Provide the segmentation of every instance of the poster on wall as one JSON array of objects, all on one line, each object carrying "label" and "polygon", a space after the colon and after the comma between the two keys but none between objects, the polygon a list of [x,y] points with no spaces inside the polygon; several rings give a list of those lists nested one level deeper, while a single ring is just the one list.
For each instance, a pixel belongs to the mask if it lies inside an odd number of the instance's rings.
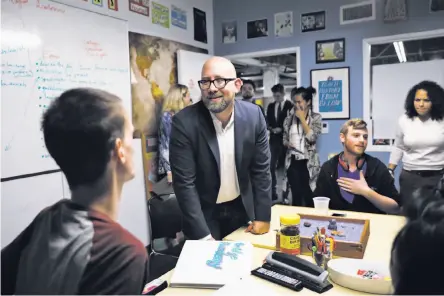
[{"label": "poster on wall", "polygon": [[385,0],[384,3],[384,22],[394,22],[403,20],[407,20],[407,0]]},{"label": "poster on wall", "polygon": [[288,11],[286,12],[276,13],[274,16],[274,20],[275,36],[278,37],[288,37],[293,35],[293,15],[292,11]]},{"label": "poster on wall", "polygon": [[99,6],[103,6],[103,4],[102,0],[92,0],[92,3],[95,5]]},{"label": "poster on wall", "polygon": [[207,34],[206,17],[206,13],[203,11],[196,8],[193,8],[194,24],[194,40],[205,43],[207,43]]},{"label": "poster on wall", "polygon": [[341,38],[337,39],[324,40],[316,41],[315,45],[316,53],[316,64],[322,63],[326,63],[343,62],[345,61],[345,38]]},{"label": "poster on wall", "polygon": [[323,30],[325,29],[325,11],[319,11],[317,12],[305,13],[301,15],[301,32],[310,32],[314,31]]},{"label": "poster on wall", "polygon": [[147,16],[148,18],[149,14],[149,0],[129,0],[129,10],[136,13]]},{"label": "poster on wall", "polygon": [[172,25],[182,29],[187,29],[187,14],[186,10],[180,8],[174,5],[172,5],[171,8],[171,23]]},{"label": "poster on wall", "polygon": [[318,69],[311,70],[311,86],[317,90],[317,93],[313,99],[313,112],[320,113],[323,119],[350,119],[350,87],[349,83],[350,71],[350,67],[340,67],[342,68]]},{"label": "poster on wall", "polygon": [[430,5],[430,12],[433,12],[444,11],[444,0],[430,0],[429,7]]},{"label": "poster on wall", "polygon": [[155,24],[159,25],[165,28],[169,28],[170,26],[170,17],[169,8],[163,5],[156,2],[152,2],[152,23]]},{"label": "poster on wall", "polygon": [[261,19],[247,22],[247,39],[257,38],[261,37],[265,37],[268,36],[268,21],[265,17],[265,19]]},{"label": "poster on wall", "polygon": [[118,0],[108,0],[108,9],[116,11],[118,11]]},{"label": "poster on wall", "polygon": [[222,41],[224,44],[231,43],[235,43],[237,40],[237,21],[235,20],[231,20],[227,21],[223,21],[222,24]]},{"label": "poster on wall", "polygon": [[156,109],[160,108],[163,102],[164,96],[168,93],[170,86],[177,83],[177,69],[176,52],[180,49],[202,53],[208,53],[207,50],[157,37],[130,32],[129,37],[131,75],[133,124],[135,129],[135,136],[138,137],[142,133],[148,136],[153,136],[157,135]]},{"label": "poster on wall", "polygon": [[144,154],[144,165],[147,181],[152,167],[153,162],[156,158],[158,138],[159,120],[164,100],[171,86],[177,83],[177,51],[181,49],[189,51],[208,54],[208,50],[152,36],[130,32],[129,35],[131,90],[132,102],[132,119],[134,127],[134,138],[144,138],[146,144],[146,148]]}]

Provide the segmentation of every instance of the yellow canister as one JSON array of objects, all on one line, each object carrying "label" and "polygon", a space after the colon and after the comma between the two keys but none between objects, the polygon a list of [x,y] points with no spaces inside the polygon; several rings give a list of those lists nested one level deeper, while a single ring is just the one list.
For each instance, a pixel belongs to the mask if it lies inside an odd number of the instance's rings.
[{"label": "yellow canister", "polygon": [[280,216],[280,251],[284,253],[295,255],[300,255],[301,251],[300,236],[300,216],[297,214],[293,215],[286,215]]}]

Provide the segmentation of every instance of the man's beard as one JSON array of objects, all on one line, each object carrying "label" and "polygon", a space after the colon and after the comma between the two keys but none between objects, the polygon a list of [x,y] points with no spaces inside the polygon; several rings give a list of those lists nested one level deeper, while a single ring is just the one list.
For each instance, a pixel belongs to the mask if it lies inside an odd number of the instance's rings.
[{"label": "man's beard", "polygon": [[358,157],[363,155],[365,152],[365,147],[362,151],[362,153],[357,151],[356,147],[354,147],[354,145],[347,141],[345,141],[344,146],[345,150],[349,153],[353,155]]},{"label": "man's beard", "polygon": [[243,99],[245,100],[249,100],[253,98],[253,95],[249,94],[244,94],[246,95],[242,95]]},{"label": "man's beard", "polygon": [[215,113],[220,113],[227,109],[230,105],[231,102],[226,100],[225,97],[221,97],[220,102],[212,101],[210,97],[203,99],[204,104],[210,112]]}]

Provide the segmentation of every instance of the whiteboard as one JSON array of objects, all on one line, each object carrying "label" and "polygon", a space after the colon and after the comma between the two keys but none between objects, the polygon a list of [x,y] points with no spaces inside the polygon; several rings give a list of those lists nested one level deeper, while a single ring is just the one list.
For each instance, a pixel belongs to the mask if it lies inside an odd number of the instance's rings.
[{"label": "whiteboard", "polygon": [[40,211],[62,199],[63,195],[62,182],[62,173],[53,173],[44,175],[10,181],[1,183],[1,247],[3,248],[15,239],[33,220]]},{"label": "whiteboard", "polygon": [[[67,181],[63,173],[59,173],[49,174],[20,179],[1,183],[1,223],[2,227],[1,246],[2,248],[8,244],[20,234],[32,221],[37,214],[46,207],[50,206],[63,198],[70,199],[71,195]],[[133,153],[135,178],[124,185],[121,196],[118,221],[121,225],[139,239],[144,245],[148,245],[149,238],[146,196],[144,177],[141,139],[133,139]]]},{"label": "whiteboard", "polygon": [[121,97],[128,112],[131,113],[131,102],[129,70],[128,27],[125,21],[101,15],[47,0],[30,0],[23,4],[14,4],[19,1],[2,1],[1,22],[1,47],[2,69],[1,85],[2,107],[2,145],[1,149],[2,163],[2,178],[6,178],[59,169],[49,155],[45,147],[40,127],[41,116],[52,100],[65,90],[75,87],[93,87],[109,91]]},{"label": "whiteboard", "polygon": [[178,83],[188,86],[190,91],[190,95],[193,103],[200,101],[201,96],[201,92],[197,82],[201,79],[201,74],[202,68],[206,60],[212,56],[205,54],[199,53],[183,50],[178,50],[177,53],[178,80]]},{"label": "whiteboard", "polygon": [[372,111],[371,115],[373,121],[374,139],[394,139],[396,134],[397,124],[399,118],[405,111],[404,106],[406,97],[410,89],[418,83],[424,80],[434,81],[444,87],[444,60],[414,62],[374,66],[372,73]]}]

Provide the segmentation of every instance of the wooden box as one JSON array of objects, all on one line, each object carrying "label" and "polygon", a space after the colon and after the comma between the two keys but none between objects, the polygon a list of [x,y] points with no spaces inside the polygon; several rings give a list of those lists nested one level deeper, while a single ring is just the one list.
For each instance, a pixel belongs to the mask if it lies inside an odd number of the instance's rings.
[{"label": "wooden box", "polygon": [[[333,257],[342,257],[362,259],[364,255],[370,234],[370,221],[367,219],[358,219],[342,217],[323,216],[303,214],[299,214],[301,218],[300,228],[301,242],[301,254],[311,256],[312,235],[318,226],[320,228],[325,227],[327,236],[333,236],[335,243],[335,247],[333,251]],[[337,230],[344,233],[345,237],[339,237],[331,234],[331,230],[327,229],[331,220],[336,220]],[[310,222],[310,227],[304,226],[304,222]]]}]

